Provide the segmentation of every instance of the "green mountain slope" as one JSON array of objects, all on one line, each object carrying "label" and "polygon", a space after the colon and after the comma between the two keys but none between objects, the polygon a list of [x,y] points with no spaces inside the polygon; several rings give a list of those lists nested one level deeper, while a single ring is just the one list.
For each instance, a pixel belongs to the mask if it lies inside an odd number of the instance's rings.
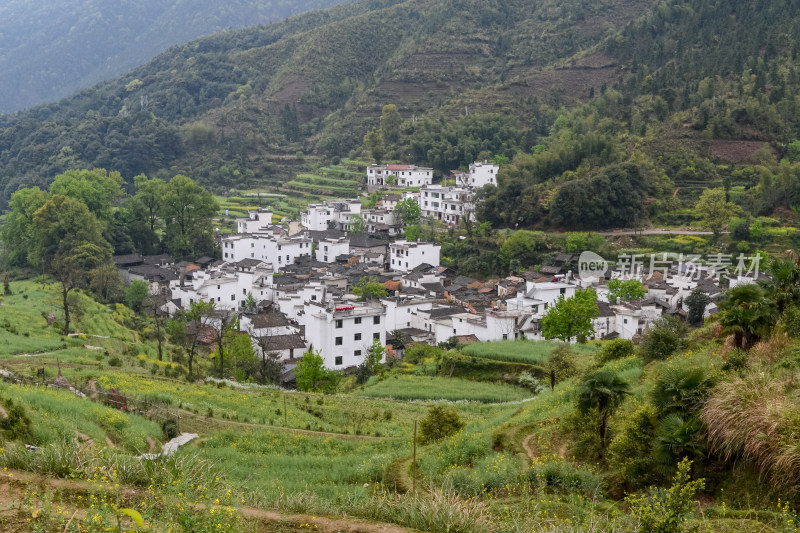
[{"label": "green mountain slope", "polygon": [[[617,136],[613,144],[624,143],[626,134],[660,136],[641,141],[650,158],[676,167],[661,169],[680,187],[719,182],[720,175],[678,177],[686,156],[719,156],[745,161],[764,140],[779,146],[794,139],[799,124],[795,97],[798,75],[794,64],[798,7],[784,0],[730,4],[700,0],[653,3],[649,0],[543,0],[362,0],[270,25],[223,33],[176,47],[133,71],[56,103],[0,118],[0,197],[4,200],[21,185],[45,184],[57,174],[71,168],[98,167],[119,170],[127,180],[140,172],[167,177],[182,172],[216,190],[282,184],[292,177],[296,152],[342,157],[361,150],[363,135],[377,123],[383,105],[395,103],[403,119],[401,138],[388,155],[446,171],[483,154],[513,154],[551,139],[559,108],[587,101],[612,88],[620,95],[600,101],[588,117],[567,119],[593,121],[569,128]],[[572,163],[556,165],[532,181],[537,184],[580,165],[581,156]]]},{"label": "green mountain slope", "polygon": [[71,92],[117,75],[140,64],[173,45],[183,43],[195,38],[227,29],[269,23],[306,11],[335,5],[343,0],[305,0],[301,1],[273,0],[237,0],[222,3],[205,0],[136,1],[82,0],[62,0],[40,3],[23,0],[11,0],[0,5],[0,69],[4,74],[0,80],[0,112],[10,112],[67,96]]}]

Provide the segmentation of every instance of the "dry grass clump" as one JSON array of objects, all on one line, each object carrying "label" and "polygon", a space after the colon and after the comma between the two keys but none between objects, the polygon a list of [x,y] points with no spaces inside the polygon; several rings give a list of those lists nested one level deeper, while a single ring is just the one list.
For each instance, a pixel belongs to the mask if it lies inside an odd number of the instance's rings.
[{"label": "dry grass clump", "polygon": [[746,377],[718,385],[704,407],[700,417],[707,426],[707,438],[712,451],[727,460],[740,457],[750,462],[777,487],[796,493],[800,487],[800,443],[796,437],[800,432],[800,403],[786,391],[785,383],[766,374],[751,374]]},{"label": "dry grass clump", "polygon": [[773,363],[782,358],[788,346],[789,342],[788,335],[784,332],[776,330],[772,336],[767,340],[757,343],[750,351],[751,357],[755,360],[767,361]]}]

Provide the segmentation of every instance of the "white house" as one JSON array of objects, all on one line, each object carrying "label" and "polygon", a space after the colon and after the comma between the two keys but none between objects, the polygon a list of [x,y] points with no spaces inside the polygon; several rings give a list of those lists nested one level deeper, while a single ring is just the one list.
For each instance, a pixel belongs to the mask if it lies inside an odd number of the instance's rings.
[{"label": "white house", "polygon": [[433,174],[433,168],[418,167],[415,165],[405,165],[391,164],[389,165],[370,165],[367,169],[367,182],[369,187],[383,187],[390,186],[391,182],[394,182],[393,186],[404,188],[407,187],[420,187],[432,184]]},{"label": "white house", "polygon": [[456,175],[456,186],[464,188],[472,188],[477,189],[489,184],[493,185],[497,185],[497,175],[499,171],[499,166],[484,160],[483,162],[475,162],[470,165],[468,173],[461,173]]},{"label": "white house", "polygon": [[328,369],[342,369],[357,366],[364,362],[369,348],[375,339],[384,347],[386,343],[386,308],[382,304],[374,302],[354,302],[346,300],[324,304],[310,303],[306,306],[305,333],[307,341],[314,350],[319,350]]},{"label": "white house", "polygon": [[237,234],[224,236],[220,239],[223,258],[225,262],[236,262],[246,259],[255,259],[272,264],[276,270],[286,265],[293,264],[298,257],[311,255],[312,239],[306,234],[299,234],[288,237],[283,234],[277,234],[273,232],[260,234]]},{"label": "white house", "polygon": [[330,238],[321,239],[317,246],[315,253],[315,257],[318,262],[331,263],[335,262],[337,257],[341,255],[350,255],[350,243],[349,239],[343,237],[338,239]]},{"label": "white house", "polygon": [[464,216],[474,221],[472,198],[473,194],[470,190],[462,188],[445,187],[440,185],[429,185],[420,189],[420,196],[418,200],[423,217],[440,220],[449,225],[458,225]]},{"label": "white house", "polygon": [[433,305],[434,300],[430,298],[416,297],[406,295],[402,295],[398,297],[390,297],[382,299],[381,302],[386,308],[386,330],[389,331],[412,328],[417,320],[420,310],[430,311]]},{"label": "white house", "polygon": [[307,210],[301,213],[301,222],[302,226],[311,231],[324,231],[330,229],[345,229],[349,222],[351,215],[361,215],[361,202],[357,199],[331,199],[319,204],[308,204]]},{"label": "white house", "polygon": [[424,263],[434,266],[438,266],[440,261],[440,256],[441,246],[431,243],[414,242],[403,240],[399,240],[389,245],[389,266],[391,270],[402,272],[407,272]]},{"label": "white house", "polygon": [[541,318],[546,314],[547,310],[559,297],[563,295],[565,299],[569,298],[575,295],[577,286],[563,282],[546,282],[536,283],[528,280],[525,292],[519,292],[516,298],[510,299],[507,304],[509,310],[516,310],[531,313],[537,318]]},{"label": "white house", "polygon": [[272,224],[273,214],[270,210],[262,208],[256,210],[248,210],[248,218],[237,218],[237,233],[251,233],[249,234],[261,233],[267,231],[267,227]]}]

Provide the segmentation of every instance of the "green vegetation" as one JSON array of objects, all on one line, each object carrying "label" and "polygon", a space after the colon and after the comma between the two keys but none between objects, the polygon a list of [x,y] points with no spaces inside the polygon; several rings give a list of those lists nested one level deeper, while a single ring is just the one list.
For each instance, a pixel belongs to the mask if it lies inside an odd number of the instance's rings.
[{"label": "green vegetation", "polygon": [[[517,341],[499,341],[484,343],[476,343],[468,345],[463,348],[464,353],[471,356],[495,360],[543,365],[548,361],[549,357],[562,343],[557,342],[541,341],[515,340]],[[569,347],[578,354],[591,354],[596,350],[596,346],[591,344],[575,345]]]},{"label": "green vegetation", "polygon": [[431,377],[395,376],[382,380],[378,380],[373,384],[368,382],[366,387],[356,394],[367,397],[390,398],[404,400],[464,400],[487,403],[496,403],[522,400],[529,397],[529,393],[522,389],[508,385],[473,382],[465,380]]}]

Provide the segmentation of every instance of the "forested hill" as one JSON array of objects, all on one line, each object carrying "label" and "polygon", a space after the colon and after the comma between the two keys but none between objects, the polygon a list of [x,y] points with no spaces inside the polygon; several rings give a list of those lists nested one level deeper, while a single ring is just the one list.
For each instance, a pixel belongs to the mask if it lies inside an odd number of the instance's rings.
[{"label": "forested hill", "polygon": [[233,0],[222,2],[211,0],[59,0],[44,2],[32,2],[28,0],[6,0],[0,4],[0,91],[0,112],[9,112],[65,97],[74,91],[120,74],[148,60],[171,46],[223,30],[273,22],[305,11],[329,7],[347,0]]},{"label": "forested hill", "polygon": [[[673,138],[681,139],[680,150],[709,156],[708,143],[716,140],[770,142],[777,148],[795,138],[800,114],[795,112],[798,77],[795,63],[800,7],[787,0],[720,2],[708,0],[601,0],[361,0],[275,24],[225,33],[178,46],[122,76],[64,100],[0,118],[0,177],[3,201],[22,184],[46,184],[57,174],[71,168],[99,167],[120,171],[127,180],[141,172],[168,177],[180,171],[217,190],[275,183],[286,179],[274,158],[293,156],[298,152],[343,156],[362,150],[364,134],[379,123],[382,106],[395,103],[404,122],[387,142],[388,157],[433,166],[440,172],[462,165],[478,155],[513,154],[551,143],[546,170],[533,177],[521,171],[522,189],[572,171],[625,161],[645,148],[650,161],[668,161]],[[685,157],[672,168],[653,168],[644,174],[666,174],[673,180],[687,166],[695,181],[704,179],[701,165]],[[594,102],[591,108],[568,118],[558,108],[575,109],[580,102]],[[513,218],[507,212],[495,221],[506,224]],[[663,181],[659,195],[671,190]]]}]

